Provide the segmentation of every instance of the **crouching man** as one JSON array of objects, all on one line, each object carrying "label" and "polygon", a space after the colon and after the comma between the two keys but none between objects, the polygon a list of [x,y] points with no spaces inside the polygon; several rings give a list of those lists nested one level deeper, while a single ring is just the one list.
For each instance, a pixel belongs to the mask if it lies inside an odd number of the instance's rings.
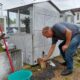
[{"label": "crouching man", "polygon": [[71,74],[73,71],[73,56],[77,48],[80,43],[80,31],[78,26],[74,24],[68,23],[64,23],[66,22],[62,23],[58,23],[56,24],[52,27],[47,26],[43,28],[42,32],[43,36],[45,36],[47,38],[52,38],[52,44],[49,50],[48,55],[44,58],[42,58],[43,61],[47,61],[49,59],[53,52],[55,48],[56,44],[58,40],[63,40],[63,41],[59,46],[60,52],[65,62],[63,64],[67,65],[66,66],[66,70],[65,68],[61,73],[61,75],[65,76]]}]

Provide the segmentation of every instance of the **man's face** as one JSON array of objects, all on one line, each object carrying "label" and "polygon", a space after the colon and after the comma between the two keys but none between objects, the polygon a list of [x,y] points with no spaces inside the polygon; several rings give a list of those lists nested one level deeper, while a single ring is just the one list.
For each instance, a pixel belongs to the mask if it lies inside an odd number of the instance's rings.
[{"label": "man's face", "polygon": [[44,36],[47,38],[52,38],[53,34],[52,30],[51,29],[51,28],[47,30],[43,35]]}]

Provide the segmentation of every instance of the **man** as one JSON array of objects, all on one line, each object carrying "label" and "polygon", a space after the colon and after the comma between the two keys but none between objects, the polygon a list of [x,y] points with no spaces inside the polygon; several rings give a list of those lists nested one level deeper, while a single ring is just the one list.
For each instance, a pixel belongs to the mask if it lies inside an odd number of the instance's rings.
[{"label": "man", "polygon": [[48,55],[44,58],[42,58],[43,61],[47,61],[49,59],[53,52],[55,48],[56,44],[58,40],[63,40],[63,41],[59,46],[60,52],[65,62],[63,64],[67,65],[66,66],[66,70],[65,68],[61,73],[61,75],[65,76],[71,74],[73,71],[73,56],[77,48],[80,43],[80,36],[79,27],[77,25],[69,23],[57,23],[59,24],[55,24],[52,28],[47,26],[48,27],[44,27],[42,31],[43,36],[45,36],[47,38],[52,38],[52,44],[49,50]]}]

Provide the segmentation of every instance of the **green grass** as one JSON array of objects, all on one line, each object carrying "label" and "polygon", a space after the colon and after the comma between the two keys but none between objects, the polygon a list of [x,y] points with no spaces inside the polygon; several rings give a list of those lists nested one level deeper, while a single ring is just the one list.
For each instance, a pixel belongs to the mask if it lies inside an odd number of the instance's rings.
[{"label": "green grass", "polygon": [[2,48],[2,44],[0,42],[0,53],[6,51]]}]

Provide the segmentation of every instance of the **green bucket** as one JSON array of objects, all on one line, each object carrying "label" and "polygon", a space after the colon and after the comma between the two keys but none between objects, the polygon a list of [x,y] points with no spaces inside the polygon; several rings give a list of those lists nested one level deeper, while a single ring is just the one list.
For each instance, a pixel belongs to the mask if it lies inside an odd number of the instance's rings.
[{"label": "green bucket", "polygon": [[21,70],[17,71],[13,73],[8,76],[8,80],[30,80],[31,76],[32,76],[32,72],[29,70]]}]

